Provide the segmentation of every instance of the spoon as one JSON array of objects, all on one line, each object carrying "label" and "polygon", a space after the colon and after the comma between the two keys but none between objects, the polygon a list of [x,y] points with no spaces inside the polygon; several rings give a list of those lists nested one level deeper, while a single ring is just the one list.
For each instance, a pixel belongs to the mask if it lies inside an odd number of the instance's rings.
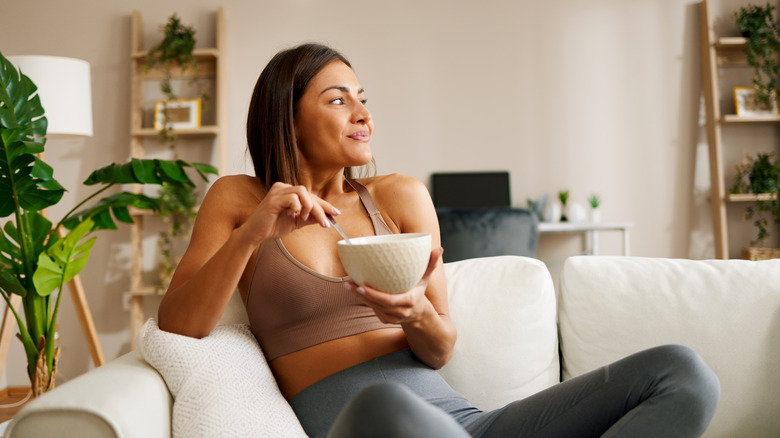
[{"label": "spoon", "polygon": [[338,224],[337,224],[335,220],[330,214],[326,213],[326,216],[336,230],[344,240],[347,244],[352,244],[349,239]]}]

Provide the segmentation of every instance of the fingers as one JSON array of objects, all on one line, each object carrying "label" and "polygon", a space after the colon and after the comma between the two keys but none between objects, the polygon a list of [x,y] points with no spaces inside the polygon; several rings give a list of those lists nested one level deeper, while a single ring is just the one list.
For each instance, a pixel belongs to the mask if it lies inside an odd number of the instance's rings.
[{"label": "fingers", "polygon": [[292,185],[277,182],[272,187],[268,195],[278,199],[278,203],[283,211],[296,220],[300,226],[310,224],[317,223],[326,228],[331,226],[326,214],[334,216],[341,214],[338,209],[326,201],[311,193],[303,186],[290,186]]},{"label": "fingers", "polygon": [[443,252],[443,248],[439,247],[440,248],[433,249],[431,252],[428,265],[420,283],[427,284],[429,278],[438,265],[442,257]]},{"label": "fingers", "polygon": [[380,291],[367,286],[358,286],[353,283],[345,283],[345,288],[349,290],[358,297],[359,300],[373,309],[379,320],[385,323],[399,324],[408,320],[414,313],[414,298],[410,293],[396,294],[392,294]]}]

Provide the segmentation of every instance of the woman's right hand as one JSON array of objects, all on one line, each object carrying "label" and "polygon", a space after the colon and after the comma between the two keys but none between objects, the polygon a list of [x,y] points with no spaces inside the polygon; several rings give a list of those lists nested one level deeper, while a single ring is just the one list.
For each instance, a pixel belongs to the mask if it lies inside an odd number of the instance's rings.
[{"label": "woman's right hand", "polygon": [[248,238],[258,245],[265,239],[274,238],[279,238],[297,229],[307,225],[318,224],[326,228],[331,225],[326,215],[327,212],[333,216],[339,215],[340,211],[326,201],[311,193],[302,185],[295,186],[280,182],[275,182],[255,210],[241,227],[247,232]]}]

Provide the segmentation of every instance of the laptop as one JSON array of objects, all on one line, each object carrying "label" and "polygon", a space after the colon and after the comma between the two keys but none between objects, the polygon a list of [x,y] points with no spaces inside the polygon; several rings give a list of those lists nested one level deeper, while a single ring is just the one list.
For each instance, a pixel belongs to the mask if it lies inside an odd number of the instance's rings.
[{"label": "laptop", "polygon": [[508,171],[493,171],[489,172],[470,172],[432,173],[432,197],[435,208],[498,208],[511,206],[509,175]]}]

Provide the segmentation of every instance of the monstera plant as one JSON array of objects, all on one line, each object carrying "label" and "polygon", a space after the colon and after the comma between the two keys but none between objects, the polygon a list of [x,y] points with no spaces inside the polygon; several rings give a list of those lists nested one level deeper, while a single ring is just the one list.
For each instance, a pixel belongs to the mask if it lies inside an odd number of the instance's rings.
[{"label": "monstera plant", "polygon": [[216,174],[216,168],[206,164],[177,161],[134,159],[124,164],[112,164],[94,171],[83,184],[100,187],[55,223],[46,217],[44,209],[59,203],[65,190],[53,177],[53,168],[37,156],[43,152],[46,141],[47,120],[34,83],[0,54],[0,220],[7,217],[0,233],[0,292],[8,307],[13,293],[22,297],[22,313],[13,310],[27,358],[27,369],[35,396],[54,387],[59,349],[55,344],[55,332],[62,289],[85,265],[95,240],[91,233],[100,230],[117,228],[116,221],[133,223],[128,208],[159,210],[160,199],[140,194],[125,192],[105,194],[112,186],[126,184],[172,184],[178,186],[194,186],[184,169],[193,168],[204,181],[209,173]]}]

